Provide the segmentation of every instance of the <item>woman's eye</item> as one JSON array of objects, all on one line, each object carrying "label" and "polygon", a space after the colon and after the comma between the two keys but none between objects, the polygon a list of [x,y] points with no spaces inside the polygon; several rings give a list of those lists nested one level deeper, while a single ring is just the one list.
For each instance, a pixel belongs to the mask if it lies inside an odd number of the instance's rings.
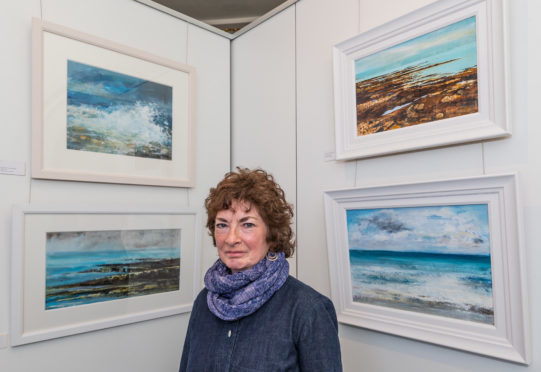
[{"label": "woman's eye", "polygon": [[228,226],[224,223],[218,223],[214,226],[219,229],[222,229]]},{"label": "woman's eye", "polygon": [[250,223],[248,222],[244,224],[244,227],[249,228],[251,228],[255,226],[253,223]]}]

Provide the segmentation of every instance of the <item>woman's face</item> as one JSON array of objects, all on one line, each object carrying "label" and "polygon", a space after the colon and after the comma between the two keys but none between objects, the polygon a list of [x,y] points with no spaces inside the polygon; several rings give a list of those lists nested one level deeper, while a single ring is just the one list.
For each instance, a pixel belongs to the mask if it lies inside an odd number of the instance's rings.
[{"label": "woman's face", "polygon": [[233,200],[231,206],[228,210],[219,211],[216,216],[214,235],[219,256],[223,263],[234,273],[248,269],[254,266],[266,256],[269,248],[266,241],[267,231],[267,227],[265,223],[255,207],[250,208],[250,204],[242,201]]}]

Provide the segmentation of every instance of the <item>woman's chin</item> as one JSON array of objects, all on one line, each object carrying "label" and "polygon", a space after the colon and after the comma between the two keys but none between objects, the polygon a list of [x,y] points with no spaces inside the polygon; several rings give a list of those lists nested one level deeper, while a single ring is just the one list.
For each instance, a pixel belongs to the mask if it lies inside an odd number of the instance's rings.
[{"label": "woman's chin", "polygon": [[241,266],[235,266],[231,265],[233,266],[228,266],[232,273],[236,273],[239,272],[244,271],[250,268],[251,267]]},{"label": "woman's chin", "polygon": [[234,273],[247,270],[248,269],[252,267],[253,267],[253,265],[249,265],[245,263],[239,262],[236,261],[238,260],[231,259],[225,260],[227,261],[222,260],[227,267]]}]

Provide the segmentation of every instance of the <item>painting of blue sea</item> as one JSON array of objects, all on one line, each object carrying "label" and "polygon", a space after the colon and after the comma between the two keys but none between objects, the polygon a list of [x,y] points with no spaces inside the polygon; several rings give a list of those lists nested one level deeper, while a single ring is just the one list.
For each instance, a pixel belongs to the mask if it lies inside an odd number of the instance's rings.
[{"label": "painting of blue sea", "polygon": [[77,232],[47,232],[46,237],[46,310],[87,304],[179,290],[180,266],[180,229],[154,229],[146,230],[81,231]]},{"label": "painting of blue sea", "polygon": [[357,135],[361,136],[470,114],[478,112],[477,49],[476,17],[470,17],[366,56],[355,61],[355,75],[357,126]]},{"label": "painting of blue sea", "polygon": [[353,301],[357,302],[494,325],[488,208],[486,204],[465,205],[433,206],[372,209],[353,209],[347,211],[347,225]]},{"label": "painting of blue sea", "polygon": [[67,61],[67,149],[166,160],[172,160],[172,87],[70,60]]}]

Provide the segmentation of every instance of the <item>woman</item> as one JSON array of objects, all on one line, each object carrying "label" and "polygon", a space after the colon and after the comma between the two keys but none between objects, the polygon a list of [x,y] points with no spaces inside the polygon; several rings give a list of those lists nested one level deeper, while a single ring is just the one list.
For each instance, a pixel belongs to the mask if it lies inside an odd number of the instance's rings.
[{"label": "woman", "polygon": [[180,371],[229,371],[233,372],[252,371],[322,371],[329,372],[342,371],[335,310],[330,300],[293,277],[289,276],[289,265],[286,259],[294,253],[293,233],[290,226],[293,213],[292,207],[286,202],[283,190],[274,181],[273,177],[262,170],[252,170],[238,168],[238,172],[229,172],[216,188],[211,189],[205,203],[208,216],[207,227],[217,249],[219,258],[207,272],[204,279],[205,287],[195,300],[190,319],[181,360]]}]

